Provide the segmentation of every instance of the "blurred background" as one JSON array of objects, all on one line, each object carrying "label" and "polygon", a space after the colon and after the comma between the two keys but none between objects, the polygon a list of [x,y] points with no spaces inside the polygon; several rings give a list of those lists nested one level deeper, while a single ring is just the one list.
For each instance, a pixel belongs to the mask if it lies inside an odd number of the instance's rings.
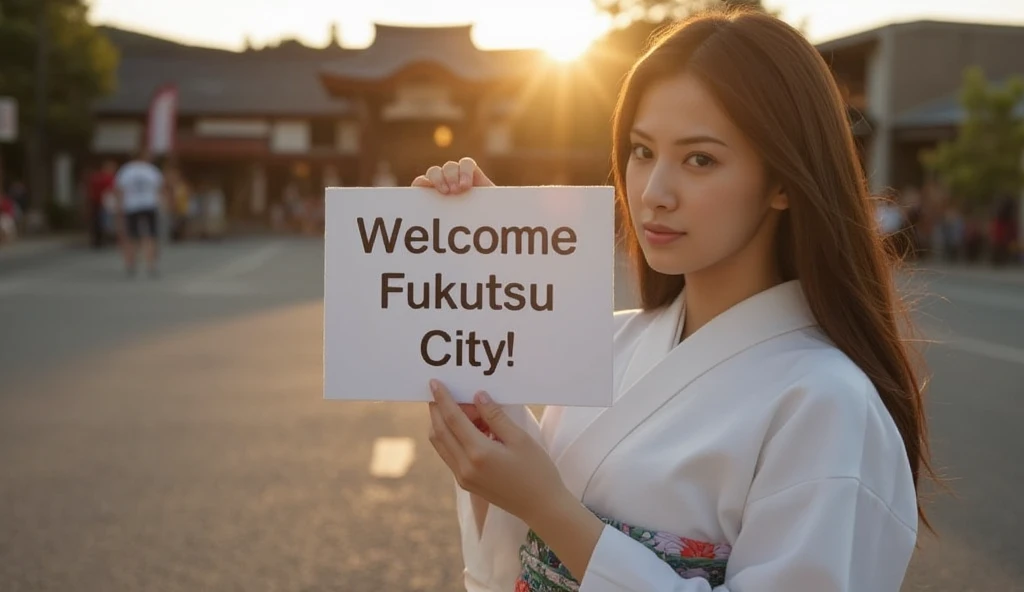
[{"label": "blurred background", "polygon": [[[421,406],[322,401],[323,189],[328,186],[403,186],[431,165],[470,154],[501,185],[609,183],[610,119],[621,79],[654,30],[684,15],[723,0],[377,0],[0,0],[0,590],[425,590],[458,591],[461,562],[450,475],[426,440],[426,416]],[[768,0],[755,3],[804,31],[831,67],[848,103],[849,119],[875,196],[878,227],[909,261],[900,284],[914,300],[930,381],[929,400],[935,463],[952,491],[936,491],[928,510],[939,536],[923,533],[904,591],[1024,590],[1024,436],[1024,249],[1024,0],[859,1]],[[160,216],[161,276],[125,278],[110,190],[115,172],[145,149],[173,187]],[[635,303],[621,259],[615,304],[622,309]]]}]

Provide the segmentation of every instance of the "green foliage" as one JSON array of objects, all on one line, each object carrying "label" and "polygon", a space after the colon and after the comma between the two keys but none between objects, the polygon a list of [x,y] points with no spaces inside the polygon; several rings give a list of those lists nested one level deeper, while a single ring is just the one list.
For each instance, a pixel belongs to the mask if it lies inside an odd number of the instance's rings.
[{"label": "green foliage", "polygon": [[1024,153],[1024,115],[1021,111],[1024,103],[1024,79],[1015,77],[1002,86],[989,85],[980,68],[969,68],[965,73],[960,101],[967,114],[954,140],[942,143],[934,150],[922,155],[923,166],[935,173],[941,182],[949,188],[954,200],[969,209],[985,207],[998,197],[1018,194],[1024,187],[1024,169],[1021,164]]},{"label": "green foliage", "polygon": [[23,137],[34,121],[36,107],[34,89],[36,74],[36,54],[39,36],[37,15],[41,7],[45,7],[48,32],[47,73],[47,127],[54,135],[83,137],[88,134],[92,123],[91,107],[94,100],[112,92],[116,83],[117,53],[110,41],[87,20],[88,7],[83,0],[0,0],[0,96],[14,96],[19,102],[19,126]]}]

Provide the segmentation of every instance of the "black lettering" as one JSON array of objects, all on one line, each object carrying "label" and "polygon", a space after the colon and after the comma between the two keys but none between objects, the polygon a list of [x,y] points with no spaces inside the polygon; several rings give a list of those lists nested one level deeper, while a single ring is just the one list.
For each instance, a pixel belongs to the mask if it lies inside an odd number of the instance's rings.
[{"label": "black lettering", "polygon": [[434,218],[432,223],[433,235],[433,241],[434,251],[439,254],[443,254],[448,251],[441,245],[440,241],[441,237],[440,222],[439,218]]},{"label": "black lettering", "polygon": [[383,218],[379,217],[375,218],[369,238],[367,236],[364,219],[360,216],[357,221],[364,250],[364,253],[370,253],[375,247],[378,231],[384,236],[383,240],[386,252],[390,254],[394,251],[402,221],[402,218],[395,218],[394,225],[390,237],[385,228]]},{"label": "black lettering", "polygon": [[468,291],[470,286],[466,283],[461,283],[461,307],[466,310],[482,310],[483,306],[483,285],[479,283],[476,283],[476,301],[471,303],[468,299],[469,295]]},{"label": "black lettering", "polygon": [[486,285],[488,290],[488,297],[489,305],[492,310],[502,310],[502,305],[498,300],[498,292],[502,285],[497,280],[495,275],[491,274]]},{"label": "black lettering", "polygon": [[414,241],[429,243],[429,235],[427,229],[421,226],[412,226],[407,231],[405,237],[405,246],[408,251],[415,254],[421,254],[429,248],[428,244],[413,246]]},{"label": "black lettering", "polygon": [[[479,227],[474,234],[474,246],[477,252],[484,254],[490,254],[498,248],[499,244],[499,238],[497,232],[492,228],[487,226]],[[489,233],[490,239],[490,244],[486,250],[482,247],[480,236],[485,233]]]},{"label": "black lettering", "polygon": [[439,359],[435,359],[431,358],[428,349],[430,340],[435,337],[439,337],[446,343],[451,343],[451,338],[447,333],[441,330],[431,330],[426,333],[422,339],[420,346],[421,356],[426,363],[432,366],[442,366],[448,363],[451,357],[451,354],[445,354]]},{"label": "black lettering", "polygon": [[520,283],[509,283],[504,286],[505,297],[515,302],[513,305],[507,302],[505,304],[505,309],[516,311],[521,310],[525,307],[526,299],[523,293],[525,286]]},{"label": "black lettering", "polygon": [[463,364],[463,334],[462,330],[457,330],[456,333],[455,347],[456,355],[455,353],[456,360],[455,364],[460,368]]},{"label": "black lettering", "polygon": [[469,337],[465,344],[468,346],[469,361],[470,365],[476,367],[481,365],[479,361],[476,358],[476,347],[482,342],[476,338],[476,331],[469,332]]},{"label": "black lettering", "polygon": [[516,254],[523,254],[523,235],[528,235],[528,243],[527,254],[534,255],[535,245],[535,238],[540,235],[541,254],[547,254],[548,250],[548,242],[547,229],[544,227],[502,227],[502,253],[509,253],[508,239],[511,235],[515,240],[515,246],[513,252]]},{"label": "black lettering", "polygon": [[388,293],[402,293],[402,287],[391,287],[389,284],[389,280],[394,279],[401,279],[405,277],[403,273],[382,273],[381,278],[382,285],[381,292],[381,305],[382,309],[388,309]]},{"label": "black lettering", "polygon": [[553,284],[546,284],[546,292],[547,300],[544,304],[540,304],[537,298],[538,286],[535,284],[530,284],[530,294],[531,308],[537,311],[553,311]]},{"label": "black lettering", "polygon": [[[568,255],[574,253],[576,249],[576,245],[577,237],[575,231],[570,227],[563,226],[556,229],[552,235],[552,249],[557,253],[561,255]],[[563,241],[568,242],[568,247],[563,249],[562,245]],[[566,236],[561,236],[566,233]]]},{"label": "black lettering", "polygon": [[450,282],[442,288],[443,279],[442,278],[442,274],[438,273],[435,276],[435,298],[434,307],[440,309],[442,300],[445,301],[450,309],[457,309],[456,304],[452,298],[450,293],[455,286],[455,282]]},{"label": "black lettering", "polygon": [[429,307],[430,301],[430,286],[429,282],[423,282],[422,302],[416,302],[414,295],[415,291],[415,284],[412,282],[408,282],[408,304],[411,309],[425,309]]},{"label": "black lettering", "polygon": [[465,254],[469,252],[471,248],[470,243],[465,244],[464,246],[460,247],[455,244],[455,237],[457,233],[467,235],[471,235],[469,228],[460,225],[452,228],[449,233],[449,247],[453,253],[460,254]]}]

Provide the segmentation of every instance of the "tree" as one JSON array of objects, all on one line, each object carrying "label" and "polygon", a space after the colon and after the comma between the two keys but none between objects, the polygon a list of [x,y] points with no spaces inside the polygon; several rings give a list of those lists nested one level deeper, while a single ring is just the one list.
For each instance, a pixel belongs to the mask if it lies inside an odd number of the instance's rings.
[{"label": "tree", "polygon": [[751,7],[764,10],[761,0],[594,0],[598,9],[611,15],[620,26],[626,26],[632,23],[645,21],[652,23],[661,23],[682,18],[697,11],[718,7]]},{"label": "tree", "polygon": [[966,114],[954,140],[941,143],[933,150],[922,154],[922,162],[951,192],[953,199],[969,210],[985,207],[1000,197],[1016,195],[1024,188],[1024,168],[1022,164],[1024,147],[1024,79],[1015,77],[1000,85],[990,85],[979,67],[966,69],[959,100]]},{"label": "tree", "polygon": [[[49,159],[41,143],[75,144],[86,140],[91,130],[93,101],[113,91],[116,81],[117,53],[110,41],[87,20],[88,8],[84,0],[0,0],[0,95],[13,97],[18,100],[20,140],[38,144],[31,152],[34,156],[33,193],[36,206],[41,206],[40,195],[45,193],[46,168],[44,163]],[[37,120],[40,106],[44,106],[44,116]],[[41,60],[36,60],[41,47],[43,51]]]}]

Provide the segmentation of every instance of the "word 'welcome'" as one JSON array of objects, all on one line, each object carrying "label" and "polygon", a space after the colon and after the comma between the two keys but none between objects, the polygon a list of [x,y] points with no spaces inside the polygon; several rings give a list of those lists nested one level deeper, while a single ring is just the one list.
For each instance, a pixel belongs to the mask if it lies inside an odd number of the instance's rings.
[{"label": "word 'welcome'", "polygon": [[[547,254],[570,255],[575,252],[577,238],[575,230],[567,226],[558,227],[551,231],[542,226],[505,226],[497,228],[485,225],[472,229],[458,224],[443,232],[439,218],[434,218],[430,227],[411,225],[405,229],[402,243],[407,251],[414,254],[421,254],[430,250],[438,254],[466,254],[472,251],[481,254],[493,253],[522,255]],[[368,233],[365,218],[359,217],[357,222],[364,253],[369,254],[375,250],[379,236],[387,253],[393,253],[402,233],[403,217],[395,218],[389,231],[383,217],[376,217]]]}]

